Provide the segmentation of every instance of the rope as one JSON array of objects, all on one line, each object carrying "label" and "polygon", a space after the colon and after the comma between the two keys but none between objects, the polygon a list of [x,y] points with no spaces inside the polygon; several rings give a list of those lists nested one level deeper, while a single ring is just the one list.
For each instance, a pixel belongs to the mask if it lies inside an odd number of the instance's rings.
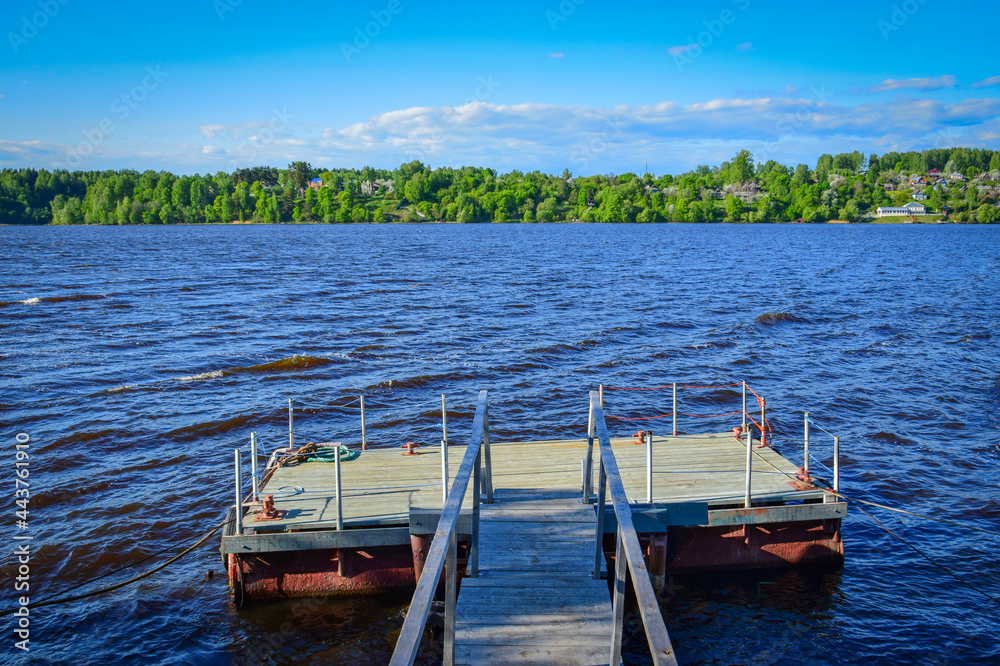
[{"label": "rope", "polygon": [[[721,418],[736,415],[741,415],[743,411],[738,411],[722,414],[707,415],[695,414],[689,414],[677,413],[678,416],[698,418]],[[662,415],[643,417],[627,417],[606,415],[606,418],[621,420],[646,420],[655,419],[673,416],[673,413],[662,414]]]},{"label": "rope", "polygon": [[1000,604],[1000,598],[993,597],[988,593],[928,555],[904,538],[896,533],[884,524],[873,515],[862,507],[853,499],[837,494],[856,506],[859,510],[870,518],[892,536],[909,547],[922,557],[957,580],[995,603]]},{"label": "rope", "polygon": [[811,461],[816,463],[830,473],[833,474],[833,470],[818,459],[810,452],[809,457]]},{"label": "rope", "polygon": [[630,391],[646,391],[657,390],[672,389],[674,385],[668,385],[666,386],[649,387],[639,388],[623,388],[604,386],[603,390]]},{"label": "rope", "polygon": [[678,385],[678,388],[697,389],[708,389],[727,388],[739,386],[742,386],[742,383],[731,383],[733,384],[720,385],[706,386],[684,385]]},{"label": "rope", "polygon": [[[603,390],[624,391],[646,391],[671,389],[675,386],[672,384],[663,386],[634,388],[628,388],[604,386]],[[735,383],[731,384],[706,386],[688,385],[677,384],[677,388],[698,389],[705,389],[728,388],[742,385],[742,383]]]},{"label": "rope", "polygon": [[[200,546],[227,524],[228,518],[209,531],[191,546],[172,558],[148,571],[116,584],[87,593],[79,595],[52,599],[30,604],[29,608],[31,609],[76,601],[100,595],[119,589],[139,580],[146,578],[170,565]],[[71,588],[69,591],[87,585],[111,574],[106,574]],[[122,568],[128,568],[148,559],[148,557]],[[17,609],[11,609],[2,614],[13,614]]]},{"label": "rope", "polygon": [[810,417],[808,420],[811,426],[814,426],[823,432],[832,437],[834,437],[834,435],[825,429],[820,426]]},{"label": "rope", "polygon": [[831,494],[849,501],[868,505],[894,512],[903,514],[922,519],[937,522],[980,532],[996,537],[1000,537],[1000,532],[989,530],[965,523],[958,522],[943,518],[921,514],[906,510],[892,507],[869,501],[853,498],[849,498],[838,491],[826,490]]}]

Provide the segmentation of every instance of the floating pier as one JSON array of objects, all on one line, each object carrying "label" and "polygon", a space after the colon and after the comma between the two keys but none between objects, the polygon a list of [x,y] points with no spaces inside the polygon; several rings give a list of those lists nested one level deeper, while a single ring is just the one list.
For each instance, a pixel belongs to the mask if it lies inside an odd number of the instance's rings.
[{"label": "floating pier", "polygon": [[[259,470],[252,464],[249,495],[237,461],[237,505],[221,545],[235,596],[240,600],[376,592],[397,587],[417,587],[393,663],[412,663],[441,577],[445,576],[445,663],[619,663],[625,578],[635,591],[655,663],[673,663],[673,654],[654,593],[671,573],[784,566],[843,561],[840,527],[847,505],[827,490],[838,487],[836,451],[831,482],[816,478],[741,427],[722,433],[656,435],[644,431],[625,439],[609,437],[600,394],[591,396],[586,439],[490,443],[487,392],[481,392],[470,444],[350,451],[336,443],[300,450],[291,445],[273,453]],[[810,459],[807,415],[803,445],[805,462]],[[768,431],[765,415],[760,413],[764,442]],[[252,437],[253,462],[260,457]]]}]

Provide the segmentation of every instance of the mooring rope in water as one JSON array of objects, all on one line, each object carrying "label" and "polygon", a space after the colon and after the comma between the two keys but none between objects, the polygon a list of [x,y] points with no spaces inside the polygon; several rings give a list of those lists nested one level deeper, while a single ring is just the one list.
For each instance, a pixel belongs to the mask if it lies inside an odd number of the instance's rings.
[{"label": "mooring rope in water", "polygon": [[[873,502],[849,497],[838,491],[828,488],[819,488],[820,490],[850,502],[860,503],[930,521],[937,522],[984,533],[996,537],[1000,537],[1000,532],[989,530],[973,525],[939,517],[926,515]],[[784,471],[779,468],[762,456],[757,451],[753,451],[754,455],[778,472],[796,482],[802,482],[796,474]],[[816,461],[825,467],[822,462]],[[814,458],[810,453],[810,458]]]},{"label": "mooring rope in water", "polygon": [[834,493],[853,504],[861,511],[875,522],[892,536],[915,551],[920,556],[968,587],[982,595],[988,599],[1000,605],[1000,598],[994,597],[979,587],[953,571],[948,567],[933,558],[925,553],[916,546],[895,532],[862,507],[854,500],[838,493]]},{"label": "mooring rope in water", "polygon": [[[236,521],[227,517],[225,520],[202,536],[198,541],[170,559],[148,571],[116,584],[80,595],[51,599],[29,604],[30,609],[78,601],[111,592],[148,577],[172,564],[199,547],[228,523]],[[172,547],[160,552],[143,558],[113,571],[91,579],[62,592],[64,594],[91,584],[113,574],[138,565],[172,548]],[[18,609],[11,609],[1,614],[13,614]]]}]

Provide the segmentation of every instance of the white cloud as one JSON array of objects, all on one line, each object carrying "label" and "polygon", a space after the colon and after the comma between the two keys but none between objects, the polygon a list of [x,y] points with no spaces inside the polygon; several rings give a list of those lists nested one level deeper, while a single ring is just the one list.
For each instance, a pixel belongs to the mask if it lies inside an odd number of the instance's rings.
[{"label": "white cloud", "polygon": [[995,76],[973,83],[971,87],[977,88],[986,87],[990,87],[1000,85],[1000,76]]},{"label": "white cloud", "polygon": [[[668,101],[645,105],[622,105],[609,108],[531,103],[509,105],[475,102],[455,107],[416,107],[391,110],[350,125],[329,127],[322,131],[309,123],[228,125],[202,124],[199,138],[211,134],[214,139],[189,144],[144,142],[130,143],[106,142],[87,155],[83,168],[166,168],[181,171],[211,171],[264,164],[282,166],[294,160],[307,160],[318,166],[393,166],[416,159],[435,166],[479,165],[505,170],[517,169],[559,172],[564,168],[580,174],[635,171],[647,160],[652,171],[676,173],[699,164],[717,164],[747,147],[760,159],[814,163],[819,154],[856,150],[880,152],[960,145],[1000,148],[1000,99],[972,98],[953,103],[904,96],[858,105],[834,103],[832,92],[788,89],[785,93],[751,94],[684,104]],[[64,161],[70,146],[0,140],[0,165],[47,167]]]},{"label": "white cloud", "polygon": [[668,54],[672,56],[680,56],[689,51],[699,48],[699,44],[689,44],[685,45],[675,46],[668,49]]},{"label": "white cloud", "polygon": [[930,136],[948,127],[977,127],[1000,114],[1000,99],[971,99],[955,104],[901,97],[892,101],[855,106],[840,106],[814,98],[783,96],[755,98],[719,99],[686,105],[666,101],[655,105],[606,108],[536,104],[505,105],[474,103],[459,107],[418,107],[388,112],[341,129],[328,128],[318,146],[327,154],[341,154],[345,163],[368,163],[377,155],[385,165],[416,159],[435,165],[479,164],[507,168],[571,169],[587,173],[627,168],[648,159],[685,167],[728,158],[735,147],[753,147],[779,161],[791,161],[839,150],[865,149],[885,140],[900,146],[929,147]]},{"label": "white cloud", "polygon": [[888,79],[882,83],[871,88],[870,92],[879,92],[892,91],[904,89],[911,89],[921,91],[931,91],[954,87],[956,82],[954,74],[938,77],[914,78],[903,80]]},{"label": "white cloud", "polygon": [[557,52],[559,53],[550,53],[548,57],[552,59],[565,59],[565,54],[561,52]]},{"label": "white cloud", "polygon": [[735,48],[737,53],[744,53],[753,50],[753,46],[752,42],[742,42],[744,43],[737,44]]}]

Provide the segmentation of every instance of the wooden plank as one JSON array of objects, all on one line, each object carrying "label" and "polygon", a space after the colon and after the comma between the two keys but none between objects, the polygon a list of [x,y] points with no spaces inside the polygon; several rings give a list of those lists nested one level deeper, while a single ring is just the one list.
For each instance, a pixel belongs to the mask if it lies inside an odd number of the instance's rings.
[{"label": "wooden plank", "polygon": [[607,666],[608,661],[605,649],[593,647],[578,647],[568,648],[533,646],[497,646],[464,645],[460,647],[456,646],[456,664],[479,666],[483,664],[511,664],[549,666],[556,664],[567,666],[591,666],[600,665]]}]

